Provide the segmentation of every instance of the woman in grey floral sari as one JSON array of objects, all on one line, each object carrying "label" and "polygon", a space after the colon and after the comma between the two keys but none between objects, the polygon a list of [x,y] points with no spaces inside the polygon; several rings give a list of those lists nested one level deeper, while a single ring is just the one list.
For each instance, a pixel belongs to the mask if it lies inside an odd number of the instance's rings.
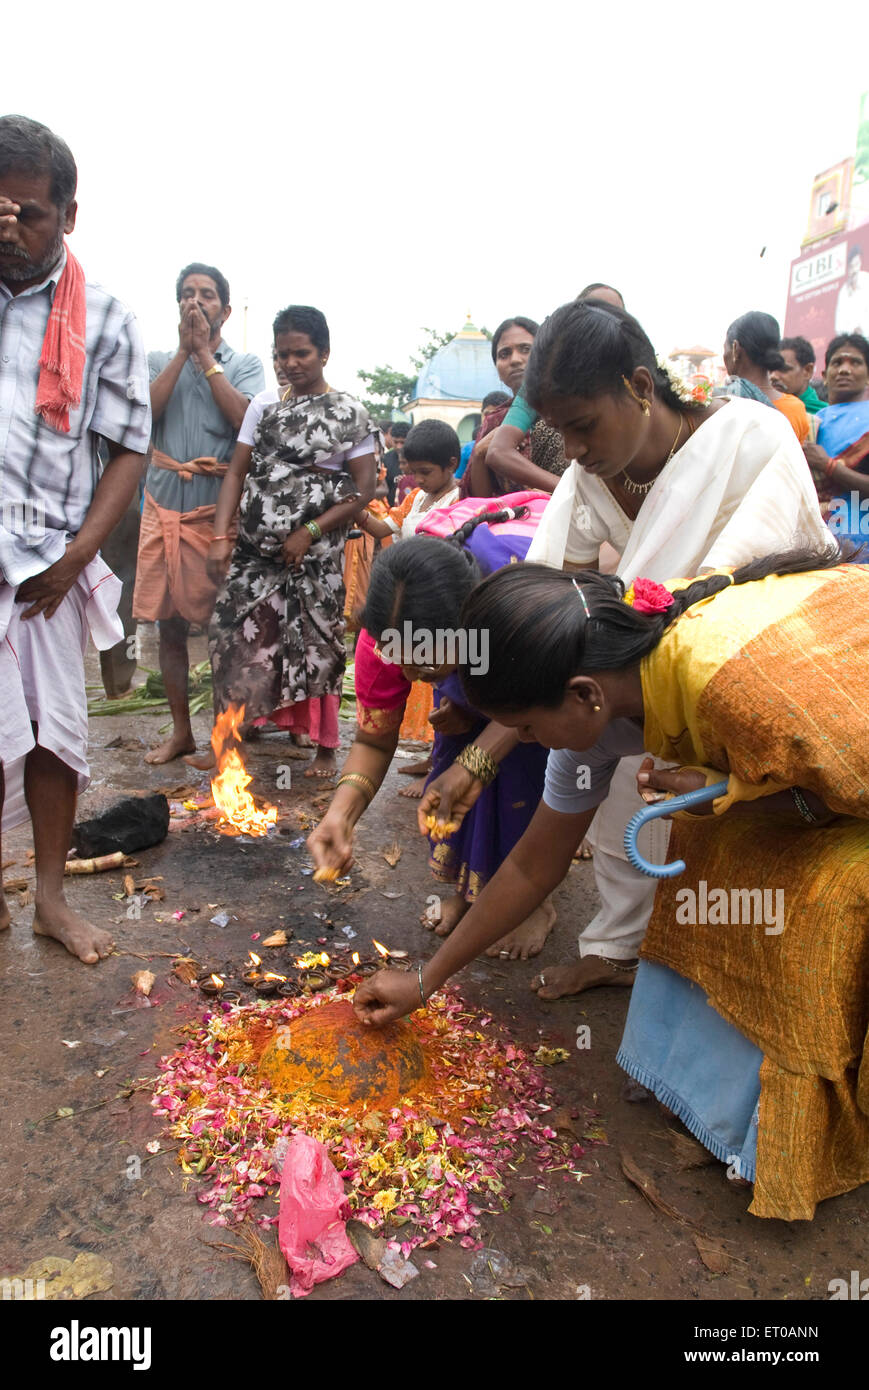
[{"label": "woman in grey floral sari", "polygon": [[[209,649],[212,662],[216,713],[232,705],[245,705],[245,725],[272,722],[294,734],[309,733],[318,750],[306,776],[332,776],[338,742],[338,713],[345,662],[342,571],[344,543],[355,512],[373,498],[379,438],[377,427],[357,399],[329,388],[323,375],[331,344],[324,314],[307,306],[289,306],[273,321],[276,357],[291,385],[281,402],[266,407],[254,432],[254,446],[237,445],[221,488],[208,564],[212,577],[222,582],[211,623]],[[231,528],[238,507],[238,534],[233,543]]]}]

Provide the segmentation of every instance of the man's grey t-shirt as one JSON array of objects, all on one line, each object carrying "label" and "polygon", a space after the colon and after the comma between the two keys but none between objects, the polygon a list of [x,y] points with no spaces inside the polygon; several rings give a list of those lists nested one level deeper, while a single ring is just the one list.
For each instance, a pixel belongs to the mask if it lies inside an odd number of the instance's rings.
[{"label": "man's grey t-shirt", "polygon": [[548,807],[562,814],[574,815],[600,805],[607,796],[611,779],[622,757],[641,754],[645,751],[643,729],[631,719],[617,719],[610,722],[602,736],[594,746],[585,750],[551,750],[547,762],[543,800]]},{"label": "man's grey t-shirt", "polygon": [[[197,457],[213,457],[222,463],[228,462],[234,450],[237,433],[215,402],[210,383],[188,357],[162,416],[153,426],[152,440],[154,447],[181,463]],[[146,476],[146,489],[159,506],[172,511],[187,512],[216,502],[222,479],[195,474],[185,482],[178,473],[150,464]],[[222,341],[214,354],[230,384],[250,399],[265,388],[263,364],[256,355],[236,352]],[[152,383],[175,356],[175,352],[153,352],[148,354],[149,377]]]}]

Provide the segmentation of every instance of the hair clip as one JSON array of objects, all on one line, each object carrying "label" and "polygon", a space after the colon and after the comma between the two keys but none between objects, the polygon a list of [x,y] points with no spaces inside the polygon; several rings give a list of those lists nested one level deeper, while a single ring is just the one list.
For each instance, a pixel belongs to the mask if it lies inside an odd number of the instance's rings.
[{"label": "hair clip", "polygon": [[585,612],[586,619],[589,620],[591,616],[589,608],[582,588],[577,584],[575,579],[572,579],[572,584],[580,598]]}]

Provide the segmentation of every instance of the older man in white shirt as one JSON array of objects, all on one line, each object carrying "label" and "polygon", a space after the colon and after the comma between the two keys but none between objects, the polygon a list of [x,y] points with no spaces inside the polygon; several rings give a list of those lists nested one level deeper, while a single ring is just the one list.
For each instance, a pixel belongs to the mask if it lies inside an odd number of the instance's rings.
[{"label": "older man in white shirt", "polygon": [[[93,964],[112,951],[112,937],[74,912],[64,899],[63,876],[79,792],[88,780],[84,655],[89,631],[99,649],[111,647],[124,634],[116,612],[121,585],[99,556],[99,548],[128,506],[143,470],[151,426],[145,355],[134,316],[108,292],[88,280],[63,242],[75,225],[77,169],[68,147],[48,128],[23,116],[0,117],[0,690],[0,797],[4,828],[31,816],[36,860],[35,933],[55,938],[82,961]],[[0,928],[9,926],[9,911],[0,893]],[[102,469],[96,451],[102,438],[110,458]]]}]

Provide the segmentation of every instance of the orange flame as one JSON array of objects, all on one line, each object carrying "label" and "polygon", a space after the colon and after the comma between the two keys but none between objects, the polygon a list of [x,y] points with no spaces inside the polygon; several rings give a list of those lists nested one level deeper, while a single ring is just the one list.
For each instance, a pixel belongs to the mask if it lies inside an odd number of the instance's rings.
[{"label": "orange flame", "polygon": [[271,972],[265,972],[263,976],[264,980],[285,982],[287,980],[287,976],[278,974]]},{"label": "orange flame", "polygon": [[351,959],[354,965],[359,965],[360,961],[360,956],[358,952],[354,952]]},{"label": "orange flame", "polygon": [[261,965],[261,958],[252,951],[249,951],[249,960],[248,964],[253,967],[257,967]]},{"label": "orange flame", "polygon": [[216,974],[212,973],[210,979],[213,984],[219,988],[223,988],[225,983],[223,979]]},{"label": "orange flame", "polygon": [[253,798],[246,789],[252,779],[246,772],[237,746],[240,742],[239,730],[244,716],[244,705],[229,707],[219,715],[212,730],[211,741],[217,760],[218,771],[210,783],[215,804],[224,815],[219,827],[227,827],[227,833],[235,832],[262,837],[277,820],[277,807],[267,806],[262,811],[258,810]]},{"label": "orange flame", "polygon": [[389,950],[375,939],[372,939],[374,947],[383,958],[388,958],[390,954]]}]

